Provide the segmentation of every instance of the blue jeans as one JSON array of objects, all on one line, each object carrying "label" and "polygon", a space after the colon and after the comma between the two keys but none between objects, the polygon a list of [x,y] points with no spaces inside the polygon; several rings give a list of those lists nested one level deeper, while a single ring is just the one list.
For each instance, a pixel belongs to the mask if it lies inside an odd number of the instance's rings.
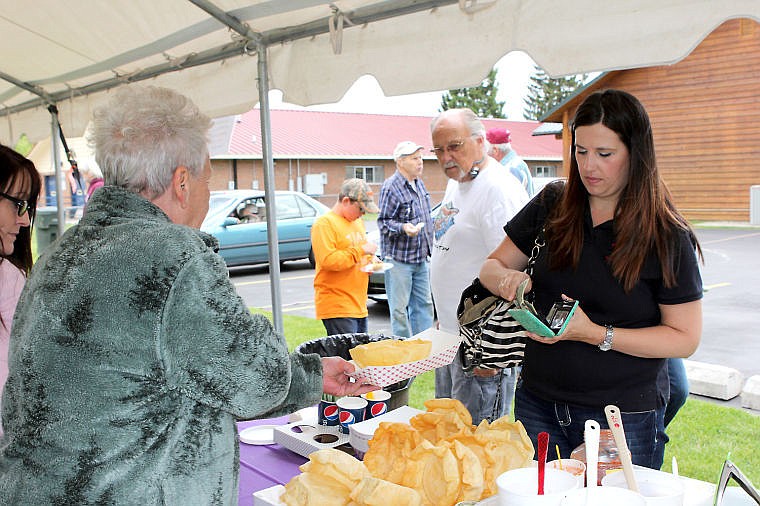
[{"label": "blue jeans", "polygon": [[322,322],[326,329],[328,335],[367,333],[368,325],[368,321],[367,316],[363,318],[337,318],[323,319]]},{"label": "blue jeans", "polygon": [[429,276],[429,261],[414,264],[401,262],[385,258],[395,266],[385,273],[385,284],[391,318],[391,327],[393,335],[405,337],[409,337],[431,327],[433,323],[433,306]]},{"label": "blue jeans", "polygon": [[[603,407],[586,407],[546,401],[528,392],[519,380],[515,394],[515,419],[521,421],[533,443],[534,448],[538,448],[537,435],[541,432],[548,432],[550,436],[550,447],[559,446],[560,455],[569,458],[571,451],[584,442],[585,421],[589,419],[596,420],[603,429],[608,427]],[[634,464],[659,470],[663,462],[665,445],[668,440],[664,430],[663,422],[665,406],[654,410],[635,412],[621,412],[626,439]]]},{"label": "blue jeans", "polygon": [[512,368],[500,370],[499,374],[491,377],[479,377],[463,371],[458,353],[453,362],[449,365],[437,368],[435,372],[435,392],[436,398],[453,398],[462,402],[471,414],[473,420],[473,424],[477,425],[484,419],[491,421],[510,413],[514,392],[517,370]]},{"label": "blue jeans", "polygon": [[670,387],[670,393],[664,416],[664,425],[666,428],[675,416],[680,408],[685,404],[689,394],[689,383],[684,364],[682,358],[669,358],[667,361],[668,374]]}]

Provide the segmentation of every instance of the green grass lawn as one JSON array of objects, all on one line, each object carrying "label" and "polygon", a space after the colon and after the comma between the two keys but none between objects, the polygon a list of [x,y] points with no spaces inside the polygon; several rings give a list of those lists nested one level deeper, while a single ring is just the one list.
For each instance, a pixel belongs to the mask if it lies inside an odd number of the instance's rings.
[{"label": "green grass lawn", "polygon": [[[756,416],[734,408],[723,407],[715,404],[690,398],[669,427],[668,433],[670,440],[666,447],[664,471],[671,471],[672,456],[676,456],[680,473],[685,476],[713,483],[717,483],[724,460],[729,452],[732,460],[753,483],[760,484],[760,454],[757,450],[760,436],[760,416]],[[283,320],[285,336],[289,349],[293,350],[300,343],[327,335],[319,320],[285,314]],[[423,401],[434,397],[434,374],[432,371],[417,377],[410,387],[409,406],[424,410]]]}]

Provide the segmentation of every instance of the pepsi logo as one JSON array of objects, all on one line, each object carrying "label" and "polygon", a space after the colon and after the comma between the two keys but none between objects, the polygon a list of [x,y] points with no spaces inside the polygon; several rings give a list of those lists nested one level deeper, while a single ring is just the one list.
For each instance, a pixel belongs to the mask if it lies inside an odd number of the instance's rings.
[{"label": "pepsi logo", "polygon": [[356,421],[355,420],[354,414],[349,411],[342,411],[339,415],[340,423],[344,425],[352,424]]},{"label": "pepsi logo", "polygon": [[337,421],[339,414],[339,408],[335,405],[327,405],[323,411],[323,415],[326,420],[331,421]]},{"label": "pepsi logo", "polygon": [[377,402],[370,407],[370,412],[372,417],[375,417],[383,414],[387,412],[387,404],[383,402]]}]

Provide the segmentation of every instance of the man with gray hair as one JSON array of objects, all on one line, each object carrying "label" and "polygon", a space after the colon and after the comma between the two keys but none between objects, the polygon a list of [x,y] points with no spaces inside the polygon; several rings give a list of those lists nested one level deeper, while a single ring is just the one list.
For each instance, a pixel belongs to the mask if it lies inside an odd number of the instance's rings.
[{"label": "man with gray hair", "polygon": [[397,144],[393,154],[396,165],[396,172],[382,184],[379,200],[380,211],[377,222],[381,235],[381,243],[384,260],[393,263],[393,268],[385,272],[385,283],[391,317],[391,327],[393,335],[409,337],[431,327],[433,322],[433,303],[430,290],[429,271],[429,260],[433,243],[430,196],[422,180],[423,164],[422,153],[423,147],[412,141],[402,141]]},{"label": "man with gray hair", "polygon": [[[504,170],[498,162],[487,155],[488,145],[483,124],[470,109],[451,109],[443,112],[431,122],[433,150],[449,180],[441,206],[434,220],[434,245],[431,260],[431,283],[434,302],[441,330],[458,335],[459,331],[457,309],[462,291],[476,278],[485,259],[501,242],[506,235],[503,229],[507,222],[528,200],[527,194],[516,179]],[[464,372],[458,355],[452,364],[436,369],[436,397],[450,397],[460,400],[471,413],[474,425],[486,418],[490,421],[509,413],[513,397],[516,375],[514,370],[476,368],[469,372]]]},{"label": "man with gray hair", "polygon": [[252,315],[230,281],[224,260],[215,252],[219,242],[198,229],[209,208],[211,170],[206,139],[211,122],[188,98],[165,88],[130,86],[118,90],[108,103],[95,110],[91,140],[107,184],[92,195],[83,218],[42,254],[32,271],[19,302],[11,338],[10,372],[1,413],[5,435],[0,440],[0,500],[4,504],[139,504],[143,505],[238,504],[238,450],[236,420],[283,415],[317,403],[323,392],[350,396],[375,388],[348,381],[354,366],[340,358],[288,352],[287,344],[263,315]]}]

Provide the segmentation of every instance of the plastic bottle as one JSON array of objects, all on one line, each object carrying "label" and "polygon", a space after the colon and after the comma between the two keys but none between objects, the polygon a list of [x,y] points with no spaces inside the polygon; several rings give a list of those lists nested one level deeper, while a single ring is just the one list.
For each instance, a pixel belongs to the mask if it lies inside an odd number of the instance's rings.
[{"label": "plastic bottle", "polygon": [[[597,475],[598,481],[597,485],[601,485],[601,481],[608,470],[623,468],[611,429],[601,429],[600,433],[598,464],[598,471]],[[579,460],[586,463],[586,456],[585,443],[583,443],[572,451],[570,458]]]}]

